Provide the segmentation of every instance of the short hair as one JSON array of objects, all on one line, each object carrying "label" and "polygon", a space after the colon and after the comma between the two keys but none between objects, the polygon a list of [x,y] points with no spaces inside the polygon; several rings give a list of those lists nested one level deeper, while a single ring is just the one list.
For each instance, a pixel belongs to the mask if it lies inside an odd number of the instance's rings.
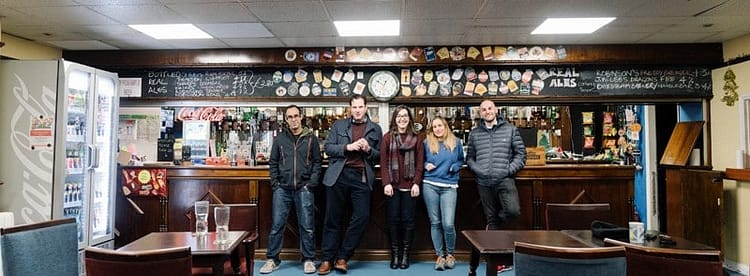
[{"label": "short hair", "polygon": [[366,97],[363,96],[358,94],[355,94],[351,96],[349,100],[349,105],[351,106],[354,100],[360,99],[363,100],[364,105],[367,106],[367,101]]},{"label": "short hair", "polygon": [[292,104],[285,107],[284,112],[284,114],[285,118],[287,114],[289,109],[296,108],[300,114],[301,116],[302,112],[302,108],[296,105]]}]

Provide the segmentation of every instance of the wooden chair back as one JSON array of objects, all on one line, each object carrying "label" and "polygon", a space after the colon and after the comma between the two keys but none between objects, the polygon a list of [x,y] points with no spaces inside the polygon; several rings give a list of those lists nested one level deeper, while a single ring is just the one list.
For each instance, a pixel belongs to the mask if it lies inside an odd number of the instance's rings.
[{"label": "wooden chair back", "polygon": [[75,276],[79,275],[78,254],[78,228],[75,218],[66,218],[36,223],[20,225],[0,229],[0,245],[2,249],[2,269],[3,275],[54,275]]},{"label": "wooden chair back", "polygon": [[189,246],[154,250],[135,251],[122,252],[110,249],[91,247],[85,249],[85,263],[87,276],[126,276],[130,275],[147,276],[191,276],[192,258]]},{"label": "wooden chair back", "polygon": [[560,203],[547,203],[545,212],[546,230],[582,230],[591,229],[591,225],[592,221],[597,220],[609,222],[611,218],[610,203],[604,203],[569,204]]},{"label": "wooden chair back", "polygon": [[604,239],[605,244],[625,246],[626,252],[626,258],[628,275],[652,275],[656,276],[665,275],[704,276],[718,276],[723,275],[723,266],[719,250],[695,250],[685,249],[649,247],[610,239]]},{"label": "wooden chair back", "polygon": [[624,247],[618,246],[613,247],[581,248],[560,247],[526,243],[522,242],[515,242],[514,259],[514,267],[515,275],[519,276],[534,275],[558,275],[562,272],[566,275],[619,276],[626,276],[626,268],[625,251]]}]

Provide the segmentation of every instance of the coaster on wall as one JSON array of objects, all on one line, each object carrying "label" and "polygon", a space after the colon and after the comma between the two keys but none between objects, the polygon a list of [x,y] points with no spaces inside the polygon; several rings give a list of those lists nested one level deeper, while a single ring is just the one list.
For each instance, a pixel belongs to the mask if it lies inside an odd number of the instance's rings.
[{"label": "coaster on wall", "polygon": [[423,83],[422,83],[417,86],[416,85],[415,91],[415,95],[418,96],[424,96],[427,92],[427,86]]},{"label": "coaster on wall", "polygon": [[499,86],[498,85],[496,82],[490,82],[488,85],[488,94],[491,95],[497,95]]},{"label": "coaster on wall", "polygon": [[290,49],[286,51],[284,55],[285,59],[290,62],[295,60],[297,56],[297,54],[295,50]]},{"label": "coaster on wall", "polygon": [[437,82],[442,85],[448,84],[450,81],[450,76],[447,69],[445,70],[439,71],[438,75],[437,76]]},{"label": "coaster on wall", "polygon": [[397,50],[398,58],[401,60],[408,58],[409,52],[408,48],[404,47],[402,47]]},{"label": "coaster on wall", "polygon": [[277,96],[284,96],[286,94],[287,90],[285,87],[281,86],[280,86],[276,88],[275,92]]},{"label": "coaster on wall", "polygon": [[434,72],[432,70],[428,69],[424,72],[424,76],[423,77],[425,82],[429,82],[428,83],[432,81],[434,77]]},{"label": "coaster on wall", "polygon": [[506,70],[503,70],[499,72],[499,78],[504,81],[506,81],[510,79],[510,71]]},{"label": "coaster on wall", "polygon": [[322,94],[322,90],[321,86],[316,83],[314,85],[313,83],[311,90],[311,94],[314,96],[320,96]]},{"label": "coaster on wall", "polygon": [[287,83],[291,82],[292,79],[294,74],[290,71],[285,71],[283,74],[283,82]]},{"label": "coaster on wall", "polygon": [[454,96],[462,93],[464,89],[464,86],[462,82],[457,82],[459,81],[455,82],[454,82],[452,86],[452,93]]},{"label": "coaster on wall", "polygon": [[478,80],[483,83],[487,81],[489,78],[489,76],[487,72],[483,70],[478,74]]},{"label": "coaster on wall", "polygon": [[440,96],[449,96],[451,92],[451,86],[450,82],[448,83],[439,85],[439,90]]},{"label": "coaster on wall", "polygon": [[290,96],[295,96],[298,94],[299,84],[297,83],[291,83],[287,89],[287,94]]},{"label": "coaster on wall", "polygon": [[340,92],[341,90],[342,95],[347,97],[350,96],[350,83],[349,83],[345,81],[342,81],[338,84]]},{"label": "coaster on wall", "polygon": [[303,83],[301,87],[299,89],[299,95],[302,96],[307,96],[309,95],[311,91],[309,83]]},{"label": "coaster on wall", "polygon": [[521,80],[522,75],[520,71],[516,69],[513,69],[511,73],[511,78],[515,81],[517,82]]},{"label": "coaster on wall", "polygon": [[427,90],[427,94],[431,96],[437,95],[436,94],[439,87],[439,83],[437,82],[429,82],[428,88]]},{"label": "coaster on wall", "polygon": [[274,84],[278,84],[282,81],[283,75],[280,71],[275,71],[273,74],[272,79],[274,83]]}]

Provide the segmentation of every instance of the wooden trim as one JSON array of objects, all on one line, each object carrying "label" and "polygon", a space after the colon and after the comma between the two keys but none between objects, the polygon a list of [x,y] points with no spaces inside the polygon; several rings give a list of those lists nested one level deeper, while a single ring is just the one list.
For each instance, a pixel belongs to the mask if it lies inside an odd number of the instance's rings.
[{"label": "wooden trim", "polygon": [[[332,48],[277,48],[231,49],[177,50],[63,51],[63,58],[91,66],[110,70],[114,68],[182,68],[199,67],[203,68],[236,67],[321,66],[347,66],[368,67],[399,66],[403,67],[416,66],[475,65],[539,65],[588,64],[669,65],[709,65],[716,68],[723,64],[723,52],[721,43],[704,43],[700,44],[622,44],[600,45],[565,45],[567,56],[565,60],[543,61],[526,61],[522,60],[504,61],[490,61],[467,59],[455,62],[450,59],[426,62],[421,55],[417,61],[406,59],[393,62],[378,61],[356,62],[337,62],[333,59],[316,62],[303,62],[300,58],[291,62],[284,60],[284,52],[289,49],[293,49],[300,53],[307,51],[322,52]],[[384,46],[365,47],[370,49],[379,48],[384,49]],[[364,47],[348,47],[350,49],[360,49]],[[431,46],[406,46],[407,48]],[[549,45],[556,48],[560,45]],[[405,46],[393,46],[399,48]]]},{"label": "wooden trim", "polygon": [[4,235],[31,230],[45,228],[60,225],[71,223],[76,223],[75,218],[65,218],[61,219],[53,220],[43,222],[26,224],[5,228],[0,228],[0,235]]},{"label": "wooden trim", "polygon": [[744,169],[726,168],[724,174],[724,179],[734,180],[739,181],[750,181],[750,169]]}]

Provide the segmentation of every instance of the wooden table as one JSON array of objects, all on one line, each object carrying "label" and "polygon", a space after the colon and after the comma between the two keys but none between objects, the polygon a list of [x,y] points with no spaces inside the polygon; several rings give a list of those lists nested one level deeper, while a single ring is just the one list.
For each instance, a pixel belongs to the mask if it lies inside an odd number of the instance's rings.
[{"label": "wooden table", "polygon": [[480,255],[484,255],[487,259],[486,272],[486,276],[497,276],[497,265],[513,265],[514,242],[517,241],[554,246],[567,247],[576,247],[585,248],[590,246],[574,238],[559,231],[531,230],[465,230],[461,232],[472,245],[469,276],[474,276],[479,263]]},{"label": "wooden table", "polygon": [[224,262],[229,258],[231,262],[235,275],[239,274],[239,266],[240,264],[238,246],[249,233],[245,231],[229,231],[227,237],[227,242],[222,244],[215,244],[216,232],[209,232],[205,235],[199,236],[195,236],[195,232],[153,232],[134,241],[118,249],[118,251],[136,251],[178,247],[183,246],[190,246],[193,259],[193,264],[197,266],[211,266],[215,276],[224,275]]},{"label": "wooden table", "polygon": [[[660,243],[658,238],[650,241],[646,241],[642,245],[647,247],[662,248],[668,248],[692,250],[716,250],[716,249],[708,245],[692,241],[679,237],[671,236],[671,240],[675,241],[675,245],[664,244]],[[604,240],[592,236],[592,230],[561,230],[561,232],[581,242],[586,244],[591,247],[604,247],[605,245]]]}]

